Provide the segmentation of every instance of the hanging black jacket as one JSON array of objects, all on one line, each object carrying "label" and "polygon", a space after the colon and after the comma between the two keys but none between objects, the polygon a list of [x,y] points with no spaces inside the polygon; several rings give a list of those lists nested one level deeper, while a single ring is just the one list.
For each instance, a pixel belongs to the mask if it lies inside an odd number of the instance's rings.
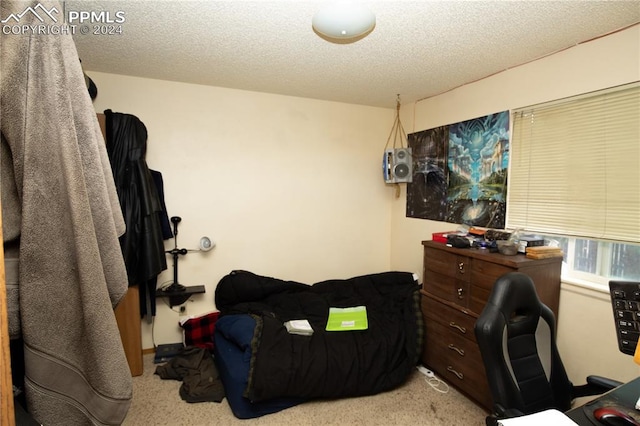
[{"label": "hanging black jacket", "polygon": [[136,116],[128,114],[116,113],[105,109],[107,150],[120,203],[126,226],[126,233],[120,238],[120,242],[128,275],[129,285],[143,284],[167,268],[160,218],[162,207],[153,179],[145,160],[147,137],[146,127]]}]

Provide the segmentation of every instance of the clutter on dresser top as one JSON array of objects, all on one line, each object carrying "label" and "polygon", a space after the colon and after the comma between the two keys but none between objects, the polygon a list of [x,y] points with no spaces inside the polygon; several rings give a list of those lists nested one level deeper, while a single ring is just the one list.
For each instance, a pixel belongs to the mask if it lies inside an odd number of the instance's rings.
[{"label": "clutter on dresser top", "polygon": [[509,256],[522,254],[529,258],[536,259],[551,257],[563,257],[563,252],[557,240],[545,239],[542,235],[528,234],[519,229],[511,231],[500,229],[473,227],[462,225],[455,230],[432,233],[432,241],[445,244],[450,247],[486,250]]}]

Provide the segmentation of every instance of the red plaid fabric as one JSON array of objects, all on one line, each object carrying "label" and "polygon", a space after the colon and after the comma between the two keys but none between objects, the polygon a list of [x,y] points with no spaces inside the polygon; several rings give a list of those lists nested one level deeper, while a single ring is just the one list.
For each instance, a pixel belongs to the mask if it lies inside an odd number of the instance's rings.
[{"label": "red plaid fabric", "polygon": [[214,312],[205,315],[187,320],[180,326],[184,329],[185,341],[185,346],[194,346],[207,349],[211,351],[214,346],[213,338],[214,336],[215,324],[219,316],[220,312]]}]

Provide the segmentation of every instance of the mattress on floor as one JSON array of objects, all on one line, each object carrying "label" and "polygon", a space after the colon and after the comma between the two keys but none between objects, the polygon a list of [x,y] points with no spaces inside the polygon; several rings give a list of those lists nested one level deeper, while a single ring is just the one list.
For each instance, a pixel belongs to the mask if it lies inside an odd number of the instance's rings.
[{"label": "mattress on floor", "polygon": [[222,316],[217,320],[214,336],[214,357],[225,391],[227,400],[233,413],[237,418],[244,419],[254,418],[277,412],[304,402],[303,398],[278,398],[257,402],[252,402],[242,395],[247,387],[251,358],[251,343],[256,323],[252,316],[244,314]]}]

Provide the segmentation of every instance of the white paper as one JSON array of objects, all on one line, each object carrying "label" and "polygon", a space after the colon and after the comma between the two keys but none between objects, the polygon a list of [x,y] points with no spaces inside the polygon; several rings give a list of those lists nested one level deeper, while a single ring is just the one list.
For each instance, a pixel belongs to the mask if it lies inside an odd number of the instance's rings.
[{"label": "white paper", "polygon": [[542,425],[565,426],[573,426],[578,425],[563,413],[554,409],[550,409],[544,411],[524,416],[508,419],[504,419],[498,420],[498,425],[505,426],[538,426]]},{"label": "white paper", "polygon": [[292,329],[310,331],[312,331],[312,328],[307,320],[290,320],[289,323]]}]

